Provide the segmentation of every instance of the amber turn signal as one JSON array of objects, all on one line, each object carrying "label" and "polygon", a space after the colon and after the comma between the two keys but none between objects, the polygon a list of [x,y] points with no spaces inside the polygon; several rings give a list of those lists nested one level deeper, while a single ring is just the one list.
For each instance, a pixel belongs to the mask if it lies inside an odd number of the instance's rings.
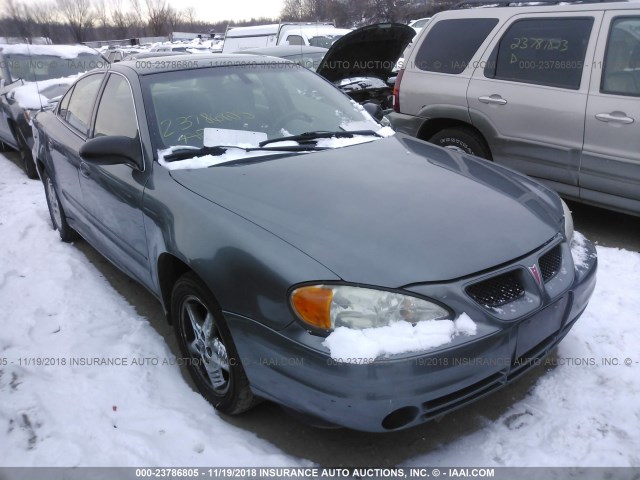
[{"label": "amber turn signal", "polygon": [[298,316],[306,323],[315,328],[329,330],[332,328],[330,314],[330,309],[333,296],[333,292],[331,288],[323,286],[308,286],[306,287],[301,287],[293,291],[291,295],[291,302],[294,309]]}]

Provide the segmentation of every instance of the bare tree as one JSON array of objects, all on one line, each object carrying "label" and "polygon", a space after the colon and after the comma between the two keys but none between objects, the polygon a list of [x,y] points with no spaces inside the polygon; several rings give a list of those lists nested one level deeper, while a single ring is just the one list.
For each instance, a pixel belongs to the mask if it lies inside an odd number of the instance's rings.
[{"label": "bare tree", "polygon": [[71,31],[75,41],[80,42],[84,41],[88,30],[92,29],[95,18],[95,13],[92,8],[90,0],[57,0],[57,4],[60,11]]},{"label": "bare tree", "polygon": [[129,22],[127,16],[127,12],[123,5],[123,0],[111,0],[110,11],[110,22],[113,26],[115,30],[115,34],[116,38],[122,38],[126,37],[128,32]]},{"label": "bare tree", "polygon": [[30,44],[30,38],[33,34],[32,28],[33,22],[30,10],[25,4],[17,2],[13,0],[6,0],[8,17],[12,20],[15,31],[17,31],[18,35],[25,38]]},{"label": "bare tree", "polygon": [[31,13],[34,23],[42,36],[48,38],[52,38],[54,35],[54,25],[57,20],[57,9],[55,3],[52,1],[45,0],[39,2],[34,5]]},{"label": "bare tree", "polygon": [[171,9],[166,0],[145,0],[147,11],[147,24],[152,35],[158,36],[167,33],[167,29],[169,22],[169,17],[171,14]]},{"label": "bare tree", "polygon": [[95,15],[98,21],[100,26],[104,29],[108,26],[110,18],[109,9],[107,5],[106,0],[94,0]]},{"label": "bare tree", "polygon": [[283,8],[281,14],[282,19],[287,20],[300,21],[304,18],[302,17],[303,11],[302,4],[302,0],[285,0]]},{"label": "bare tree", "polygon": [[167,25],[171,31],[176,31],[179,24],[183,23],[183,14],[171,6],[167,6]]},{"label": "bare tree", "polygon": [[188,25],[190,29],[191,30],[195,30],[196,21],[197,17],[196,11],[194,7],[191,6],[183,10],[182,17],[184,20]]}]

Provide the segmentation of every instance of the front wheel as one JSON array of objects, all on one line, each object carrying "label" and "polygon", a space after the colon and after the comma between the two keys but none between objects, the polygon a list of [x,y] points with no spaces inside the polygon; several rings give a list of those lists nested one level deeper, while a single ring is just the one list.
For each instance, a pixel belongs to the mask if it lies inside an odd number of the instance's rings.
[{"label": "front wheel", "polygon": [[67,219],[56,190],[55,184],[46,171],[43,171],[43,182],[45,191],[45,195],[52,223],[54,230],[58,231],[62,241],[69,242],[75,239],[77,235],[75,231],[68,225]]},{"label": "front wheel", "polygon": [[429,142],[445,148],[476,156],[490,160],[492,159],[491,153],[482,136],[472,129],[465,127],[458,127],[456,128],[450,128],[442,130],[431,137]]},{"label": "front wheel", "polygon": [[191,272],[181,277],[174,286],[171,299],[171,312],[178,343],[189,372],[200,392],[217,410],[230,415],[239,414],[251,408],[257,402],[250,389],[248,380],[242,366],[221,310],[206,286]]}]

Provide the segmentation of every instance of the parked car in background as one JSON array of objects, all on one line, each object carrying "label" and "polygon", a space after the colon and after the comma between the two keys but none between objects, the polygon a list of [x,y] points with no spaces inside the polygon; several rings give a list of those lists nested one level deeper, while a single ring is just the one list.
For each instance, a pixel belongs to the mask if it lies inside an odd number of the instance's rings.
[{"label": "parked car in background", "polygon": [[339,39],[327,50],[319,47],[301,46],[281,46],[242,50],[236,53],[267,55],[291,60],[316,72],[333,83],[341,90],[359,103],[373,103],[380,106],[383,111],[392,108],[392,87],[390,83],[394,81],[393,68],[399,56],[413,37],[414,31],[406,25],[385,23],[366,26],[350,32]]},{"label": "parked car in background", "polygon": [[334,43],[323,59],[316,72],[333,83],[357,102],[362,103],[372,102],[380,106],[382,110],[392,109],[392,86],[395,80],[394,66],[402,53],[413,38],[414,32],[412,28],[402,24],[394,23],[383,23],[362,27],[344,36]]},{"label": "parked car in background", "polygon": [[126,56],[142,52],[145,50],[133,48],[112,48],[114,49],[109,49],[103,54],[107,57],[108,62],[112,64],[123,60]]},{"label": "parked car in background", "polygon": [[175,329],[183,359],[201,393],[219,410],[232,415],[248,410],[261,398],[272,400],[301,415],[360,430],[389,431],[410,427],[440,416],[504,386],[544,358],[570,330],[586,306],[595,285],[597,262],[594,246],[581,235],[574,235],[570,211],[554,192],[520,174],[460,152],[441,148],[382,127],[329,83],[303,67],[271,57],[214,55],[156,65],[125,61],[80,77],[54,110],[39,113],[35,120],[37,162],[53,224],[65,241],[78,233],[123,271],[147,287],[163,305]]},{"label": "parked car in background", "polygon": [[188,55],[188,52],[160,52],[140,51],[142,52],[130,54],[124,57],[123,61],[132,60],[137,60],[154,58],[161,57],[171,56]]},{"label": "parked car in background", "polygon": [[245,27],[230,27],[227,31],[222,49],[222,53],[230,53],[251,48],[257,48],[272,47],[280,45],[299,45],[328,48],[340,37],[350,32],[350,29],[339,29],[332,23],[282,23]]},{"label": "parked car in background", "polygon": [[397,130],[445,147],[476,155],[521,171],[545,183],[567,198],[640,216],[640,27],[640,6],[631,2],[570,5],[451,10],[435,16],[420,35],[396,84],[395,112],[389,117]]},{"label": "parked car in background", "polygon": [[431,19],[431,17],[424,17],[426,18],[422,18],[411,21],[407,24],[415,30],[416,34],[420,32],[428,23]]},{"label": "parked car in background", "polygon": [[282,45],[272,47],[254,48],[242,50],[233,53],[239,54],[262,55],[286,59],[313,71],[316,71],[322,60],[327,53],[328,49],[320,47],[304,46],[298,46]]},{"label": "parked car in background", "polygon": [[79,73],[104,66],[108,63],[97,51],[85,46],[12,44],[0,46],[0,146],[3,144],[19,151],[25,171],[30,178],[37,178],[37,172],[33,163],[31,150],[33,145],[31,119],[34,112],[46,108],[67,90]]}]

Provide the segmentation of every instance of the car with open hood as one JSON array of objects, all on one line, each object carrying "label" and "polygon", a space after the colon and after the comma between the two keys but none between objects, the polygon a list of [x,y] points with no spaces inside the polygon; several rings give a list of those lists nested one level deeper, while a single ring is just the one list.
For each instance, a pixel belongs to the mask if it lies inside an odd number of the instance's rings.
[{"label": "car with open hood", "polygon": [[385,432],[417,425],[467,404],[506,385],[543,359],[571,329],[586,307],[595,285],[597,259],[594,245],[574,230],[570,211],[554,192],[518,173],[459,152],[441,148],[381,126],[362,108],[320,77],[298,65],[268,56],[219,55],[180,57],[161,63],[124,61],[80,77],[54,110],[39,113],[34,120],[36,158],[54,228],[66,242],[78,234],[159,300],[175,330],[182,358],[202,395],[222,412],[236,415],[249,409],[260,399],[272,400],[301,416],[360,430]]},{"label": "car with open hood", "polygon": [[391,109],[394,77],[393,69],[398,59],[415,34],[414,30],[406,25],[391,23],[384,23],[366,26],[353,31],[339,38],[328,50],[319,47],[303,46],[278,46],[243,50],[235,53],[267,55],[290,60],[311,69],[331,82],[358,103],[373,103],[385,110]]},{"label": "car with open hood", "polygon": [[394,23],[382,23],[362,27],[344,36],[334,43],[327,53],[316,71],[320,75],[332,82],[339,88],[359,103],[372,102],[378,104],[384,111],[392,108],[392,87],[395,75],[393,70],[397,61],[415,34],[414,30],[406,25]]},{"label": "car with open hood", "polygon": [[50,107],[59,97],[63,95],[80,73],[109,64],[96,50],[85,46],[9,44],[0,46],[0,146],[4,144],[19,151],[25,171],[30,178],[37,178],[37,172],[33,163],[31,150],[33,143],[31,129],[31,117],[39,110]]}]

